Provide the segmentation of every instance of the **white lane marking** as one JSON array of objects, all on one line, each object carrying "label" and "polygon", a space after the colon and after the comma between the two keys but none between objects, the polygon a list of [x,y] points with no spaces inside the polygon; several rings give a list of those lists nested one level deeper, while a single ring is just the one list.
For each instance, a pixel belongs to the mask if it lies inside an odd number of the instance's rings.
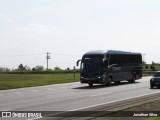
[{"label": "white lane marking", "polygon": [[157,92],[156,92],[148,94],[141,95],[127,98],[113,101],[109,102],[102,103],[98,104],[85,107],[74,109],[68,111],[74,111],[81,110],[89,108],[98,106],[112,103],[122,101],[131,99],[145,96],[154,94],[159,93],[160,93],[159,91]]},{"label": "white lane marking", "polygon": [[32,92],[38,92],[38,90],[29,90]]},{"label": "white lane marking", "polygon": [[70,95],[72,93],[76,93],[74,92],[66,92],[64,93],[60,93],[48,95],[46,97],[54,96],[67,95],[67,94]]},{"label": "white lane marking", "polygon": [[60,87],[63,89],[68,89],[68,87]]},{"label": "white lane marking", "polygon": [[26,120],[34,120],[39,119],[44,117],[39,117],[41,118],[30,118]]},{"label": "white lane marking", "polygon": [[94,97],[98,96],[105,95],[113,93],[114,92],[107,92],[109,93],[104,93],[100,94],[92,95],[89,97]]},{"label": "white lane marking", "polygon": [[23,92],[14,92],[14,94],[21,94]]},{"label": "white lane marking", "polygon": [[11,111],[13,109],[3,109],[0,111]]},{"label": "white lane marking", "polygon": [[55,90],[52,88],[47,88],[45,89],[50,91],[51,90]]}]

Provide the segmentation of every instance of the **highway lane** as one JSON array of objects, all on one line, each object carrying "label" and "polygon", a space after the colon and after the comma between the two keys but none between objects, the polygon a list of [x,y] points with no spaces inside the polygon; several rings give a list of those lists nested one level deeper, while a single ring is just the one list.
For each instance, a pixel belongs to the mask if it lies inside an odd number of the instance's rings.
[{"label": "highway lane", "polygon": [[82,110],[80,109],[96,106],[113,102],[127,99],[145,95],[156,93],[160,92],[160,90],[158,89],[150,89],[149,85],[149,81],[150,77],[143,77],[145,78],[136,81],[136,83],[129,84],[128,82],[122,82],[122,83],[118,85],[114,85],[114,84],[108,87],[101,85],[95,85],[89,88],[87,84],[81,84],[78,82],[61,84],[44,86],[36,87],[24,88],[8,90],[1,90],[0,93],[0,111],[63,111]]}]

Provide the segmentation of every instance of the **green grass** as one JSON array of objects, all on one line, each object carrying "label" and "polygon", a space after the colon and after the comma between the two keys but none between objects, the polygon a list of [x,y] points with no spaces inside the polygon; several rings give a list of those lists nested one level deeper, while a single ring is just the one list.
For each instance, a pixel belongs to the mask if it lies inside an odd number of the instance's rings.
[{"label": "green grass", "polygon": [[38,86],[54,84],[66,83],[70,82],[74,82],[79,81],[79,76],[80,78],[79,74],[76,74],[75,80],[73,74],[0,74],[0,90],[11,89],[20,88],[29,87]]},{"label": "green grass", "polygon": [[145,120],[160,120],[160,117],[150,117]]}]

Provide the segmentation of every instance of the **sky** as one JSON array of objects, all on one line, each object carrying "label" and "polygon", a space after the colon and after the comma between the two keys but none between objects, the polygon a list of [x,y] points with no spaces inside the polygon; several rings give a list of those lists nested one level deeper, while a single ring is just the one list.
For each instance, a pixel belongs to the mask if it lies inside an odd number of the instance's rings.
[{"label": "sky", "polygon": [[72,68],[76,65],[76,61],[82,57],[82,55],[88,51],[95,50],[119,50],[133,52],[138,52],[145,54],[143,59],[148,63],[155,62],[160,62],[160,1],[158,0],[0,0],[0,67],[7,67],[15,70],[19,64],[27,65],[32,68],[38,65],[47,66],[46,53],[49,52],[51,57],[49,60],[49,68],[52,69],[57,66],[63,69],[68,67]]}]

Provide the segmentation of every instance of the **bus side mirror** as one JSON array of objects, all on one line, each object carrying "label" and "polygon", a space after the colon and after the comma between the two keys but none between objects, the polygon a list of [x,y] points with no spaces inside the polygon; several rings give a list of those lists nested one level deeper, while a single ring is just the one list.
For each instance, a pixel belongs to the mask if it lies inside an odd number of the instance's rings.
[{"label": "bus side mirror", "polygon": [[78,60],[76,64],[78,66],[79,66],[79,62],[82,60]]},{"label": "bus side mirror", "polygon": [[108,65],[108,59],[104,59],[103,61],[103,65],[106,66]]}]

